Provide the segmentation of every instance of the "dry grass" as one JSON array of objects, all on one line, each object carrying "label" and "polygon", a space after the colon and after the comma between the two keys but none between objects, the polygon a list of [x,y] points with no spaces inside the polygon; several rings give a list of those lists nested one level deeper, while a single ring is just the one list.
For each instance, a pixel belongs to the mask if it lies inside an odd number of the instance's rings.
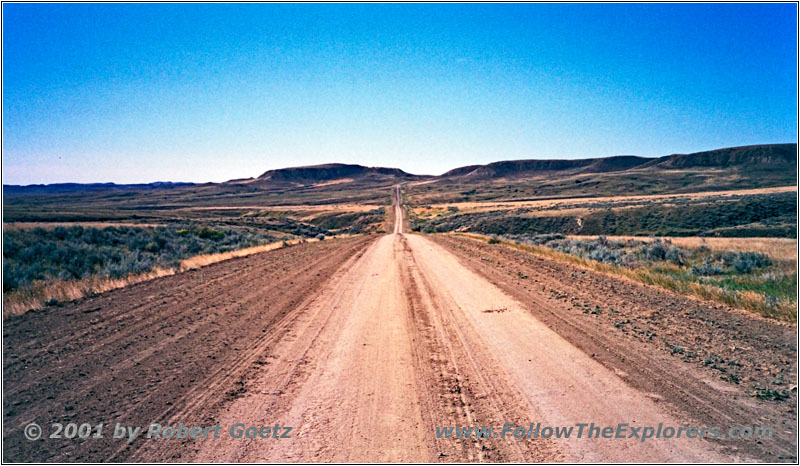
[{"label": "dry grass", "polygon": [[[274,250],[289,245],[298,244],[304,242],[316,242],[316,239],[305,239],[303,240],[291,240],[266,244],[222,253],[195,256],[191,258],[181,261],[178,272],[184,271],[198,268],[226,260]],[[343,237],[346,235],[341,235],[338,237]]]},{"label": "dry grass", "polygon": [[381,204],[364,204],[342,203],[335,204],[320,204],[316,205],[312,204],[282,205],[277,206],[267,205],[218,206],[203,206],[187,207],[179,210],[192,211],[234,210],[271,211],[269,210],[284,211],[311,211],[324,210],[330,212],[364,212],[369,211],[381,206]]},{"label": "dry grass", "polygon": [[321,187],[339,184],[345,183],[349,183],[355,181],[351,178],[343,178],[341,179],[331,180],[329,181],[317,183],[312,185],[312,186],[317,187]]},{"label": "dry grass", "polygon": [[274,250],[282,247],[283,243],[277,242],[263,245],[246,248],[228,252],[195,256],[188,259],[182,260],[179,267],[179,271],[183,271],[200,268],[211,264],[234,258],[241,257],[263,252]]},{"label": "dry grass", "polygon": [[450,206],[454,206],[464,212],[477,212],[497,210],[508,210],[522,208],[538,208],[542,209],[555,208],[565,204],[572,204],[629,201],[645,201],[660,200],[662,205],[669,204],[669,199],[690,199],[695,200],[709,197],[722,196],[769,194],[787,192],[797,192],[797,186],[786,186],[782,187],[722,191],[715,191],[692,193],[648,195],[620,196],[563,198],[558,199],[511,201],[461,202],[452,203],[430,204],[432,208],[445,209]]},{"label": "dry grass", "polygon": [[[30,310],[41,309],[47,306],[47,302],[70,302],[88,296],[102,293],[161,277],[199,268],[219,262],[239,257],[275,250],[285,246],[297,244],[303,242],[317,242],[316,238],[272,243],[223,253],[202,255],[183,260],[177,268],[157,268],[147,272],[136,274],[131,274],[120,278],[100,277],[90,277],[78,280],[56,280],[38,282],[31,286],[12,291],[3,295],[3,318],[24,314]],[[350,235],[340,235],[336,237],[344,237]]]},{"label": "dry grass", "polygon": [[446,208],[439,206],[435,207],[431,206],[422,206],[418,207],[410,208],[412,214],[419,217],[428,218],[441,216],[450,213]]},{"label": "dry grass", "polygon": [[[752,252],[758,252],[764,254],[773,259],[781,261],[797,261],[797,240],[790,238],[727,238],[705,237],[668,237],[669,241],[675,246],[688,249],[694,249],[704,246],[713,251]],[[610,240],[629,240],[652,241],[657,238],[651,237],[629,236],[605,236]],[[593,235],[569,235],[568,238],[581,239],[593,239],[598,237]]]},{"label": "dry grass", "polygon": [[3,295],[3,318],[24,314],[30,310],[41,309],[47,306],[47,302],[67,302],[79,299],[90,295],[102,293],[134,284],[177,273],[174,269],[164,269],[158,268],[144,273],[128,275],[120,278],[100,277],[89,277],[84,279],[64,281],[65,280],[41,281],[31,286],[18,289]]},{"label": "dry grass", "polygon": [[[500,240],[499,243],[518,249],[559,261],[578,265],[585,268],[655,286],[685,295],[710,301],[714,301],[766,317],[785,322],[797,323],[797,307],[796,302],[789,300],[780,300],[773,306],[769,306],[766,302],[763,295],[750,291],[728,291],[712,285],[682,281],[670,276],[648,268],[641,268],[631,269],[579,257],[557,251],[541,246],[513,243]],[[488,241],[488,236],[471,233],[452,233],[459,236],[481,241]]]}]

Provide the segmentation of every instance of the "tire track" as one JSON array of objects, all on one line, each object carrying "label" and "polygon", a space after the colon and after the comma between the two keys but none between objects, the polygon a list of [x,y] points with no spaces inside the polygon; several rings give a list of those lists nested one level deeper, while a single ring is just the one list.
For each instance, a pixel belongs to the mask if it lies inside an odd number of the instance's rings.
[{"label": "tire track", "polygon": [[[455,319],[455,313],[461,311],[456,304],[431,286],[430,281],[421,273],[408,242],[403,238],[404,277],[409,294],[409,305],[416,323],[415,327],[423,344],[416,346],[421,369],[427,372],[425,379],[429,381],[428,392],[439,396],[439,403],[430,402],[428,409],[432,412],[431,433],[438,426],[500,426],[509,421],[523,426],[528,420],[520,418],[519,413],[532,411],[525,398],[508,384],[508,375],[487,355],[484,343]],[[546,440],[522,443],[513,441],[489,439],[470,439],[465,441],[437,440],[443,462],[456,458],[460,461],[489,461],[498,462],[553,461],[561,456],[552,443]]]}]

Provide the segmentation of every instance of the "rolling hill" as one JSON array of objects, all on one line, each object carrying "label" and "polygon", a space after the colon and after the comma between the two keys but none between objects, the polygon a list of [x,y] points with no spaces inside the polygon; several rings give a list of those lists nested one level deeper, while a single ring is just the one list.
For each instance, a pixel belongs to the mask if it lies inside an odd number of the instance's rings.
[{"label": "rolling hill", "polygon": [[267,171],[257,178],[261,181],[285,181],[306,184],[310,184],[341,179],[372,178],[391,177],[401,179],[415,179],[420,177],[405,172],[396,168],[374,167],[366,167],[361,165],[351,164],[332,163],[319,165],[286,168]]},{"label": "rolling hill", "polygon": [[770,144],[727,148],[688,154],[675,154],[657,158],[653,158],[625,155],[598,158],[576,159],[533,159],[502,161],[495,162],[484,165],[472,165],[453,169],[443,174],[440,178],[451,178],[458,177],[482,179],[536,175],[544,173],[553,174],[575,174],[606,173],[648,168],[671,169],[710,168],[725,169],[754,168],[761,170],[783,170],[794,167],[796,172],[797,156],[797,144]]},{"label": "rolling hill", "polygon": [[377,206],[388,205],[389,187],[404,182],[408,203],[420,205],[444,202],[454,202],[662,194],[762,188],[796,185],[797,167],[797,144],[774,144],[720,149],[690,154],[677,154],[654,158],[627,155],[601,158],[562,160],[535,159],[503,161],[457,168],[439,176],[412,175],[400,169],[336,163],[269,170],[257,177],[205,184],[157,183],[134,185],[116,185],[112,183],[3,186],[5,221],[99,220],[144,219],[160,220],[173,217],[178,211],[187,216],[207,215],[214,209],[244,209],[240,211],[218,210],[220,216],[243,215],[249,206],[328,205],[345,203]]}]

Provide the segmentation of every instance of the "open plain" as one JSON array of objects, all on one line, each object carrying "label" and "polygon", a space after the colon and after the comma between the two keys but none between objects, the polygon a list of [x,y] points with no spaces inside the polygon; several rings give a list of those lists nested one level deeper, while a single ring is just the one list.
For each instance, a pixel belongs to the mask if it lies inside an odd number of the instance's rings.
[{"label": "open plain", "polygon": [[[407,233],[399,185],[394,188],[390,233],[298,244],[157,279],[4,320],[3,351],[4,461],[252,461],[256,462],[507,461],[796,461],[797,416],[792,404],[750,396],[749,385],[720,380],[728,371],[669,353],[666,342],[702,354],[712,354],[745,381],[797,378],[795,327],[714,304],[694,300],[497,245],[450,235],[431,237]],[[436,427],[526,425],[532,422],[561,427],[583,423],[641,426],[771,426],[772,438],[744,440],[658,439],[437,439]],[[35,421],[43,425],[56,422],[120,423],[133,426],[164,425],[291,425],[291,438],[136,439],[130,443],[111,438],[25,440],[21,427]],[[612,323],[627,320],[622,330]],[[587,314],[582,308],[603,309]]]}]

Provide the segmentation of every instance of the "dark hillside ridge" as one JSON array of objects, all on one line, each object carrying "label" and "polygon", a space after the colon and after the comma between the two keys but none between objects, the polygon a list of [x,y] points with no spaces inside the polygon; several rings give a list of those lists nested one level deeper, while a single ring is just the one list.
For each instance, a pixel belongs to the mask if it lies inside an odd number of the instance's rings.
[{"label": "dark hillside ridge", "polygon": [[467,166],[461,167],[447,171],[439,177],[444,178],[450,177],[466,175],[480,168],[484,167],[484,165],[471,165]]},{"label": "dark hillside ridge", "polygon": [[98,183],[90,183],[86,184],[78,183],[32,184],[34,185],[3,185],[3,195],[9,195],[40,194],[53,194],[77,192],[97,192],[113,190],[132,190],[141,191],[159,189],[168,189],[180,187],[192,186],[196,185],[195,183],[181,182],[152,182],[154,183],[132,184]]},{"label": "dark hillside ridge", "polygon": [[286,168],[267,171],[257,178],[261,180],[299,182],[313,182],[326,181],[347,178],[359,178],[372,175],[379,175],[396,177],[401,178],[411,178],[415,176],[396,168],[374,167],[370,167],[354,164],[332,163],[328,164]]},{"label": "dark hillside ridge", "polygon": [[738,166],[762,169],[779,168],[792,166],[797,167],[797,144],[773,144],[771,145],[758,145],[727,148],[688,154],[675,154],[659,158],[650,162],[645,166],[654,166],[673,169],[700,167],[715,167],[724,168]]},{"label": "dark hillside ridge", "polygon": [[633,156],[613,156],[615,157],[567,160],[536,160],[538,159],[494,162],[471,171],[465,176],[474,177],[499,177],[512,176],[520,174],[528,174],[532,172],[562,172],[585,173],[595,173],[621,171],[640,166],[653,159]]},{"label": "dark hillside ridge", "polygon": [[727,148],[689,154],[675,154],[657,158],[651,158],[635,156],[616,156],[601,158],[561,160],[543,159],[531,159],[494,162],[484,165],[474,165],[457,168],[444,173],[441,178],[461,177],[468,178],[496,178],[533,175],[540,173],[556,173],[571,174],[619,172],[638,168],[673,169],[702,168],[741,168],[763,170],[776,170],[797,169],[797,144],[770,144]]}]

